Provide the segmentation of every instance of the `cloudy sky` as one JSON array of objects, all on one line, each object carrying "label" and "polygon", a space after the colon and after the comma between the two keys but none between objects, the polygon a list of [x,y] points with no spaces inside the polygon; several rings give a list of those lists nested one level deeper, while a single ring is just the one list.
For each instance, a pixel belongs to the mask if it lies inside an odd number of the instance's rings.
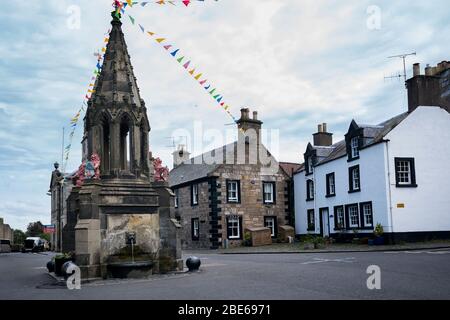
[{"label": "cloudy sky", "polygon": [[[236,117],[243,106],[258,111],[266,129],[277,129],[280,133],[280,161],[298,162],[318,123],[327,122],[336,139],[341,139],[352,117],[362,123],[375,124],[406,110],[405,90],[401,81],[383,79],[402,71],[401,59],[386,59],[392,55],[417,51],[417,56],[408,59],[408,73],[410,77],[412,63],[434,64],[450,58],[450,11],[438,9],[447,7],[447,1],[407,1],[227,0],[204,0],[188,7],[150,4],[145,7],[135,6],[127,12],[147,29],[167,38],[170,43],[180,48],[221,92]],[[13,0],[2,3],[0,14],[0,185],[0,216],[14,228],[24,229],[29,222],[39,220],[50,224],[50,199],[47,194],[53,162],[61,160],[61,130],[80,107],[96,62],[93,53],[101,47],[110,22],[111,0]],[[231,120],[169,54],[125,18],[123,28],[141,93],[148,107],[151,126],[151,150],[171,166],[171,137],[179,138],[181,128],[192,132],[195,122],[200,123],[204,130],[217,129],[224,133]],[[81,154],[79,142],[82,128],[81,123],[76,132],[67,172],[79,166]],[[205,142],[206,148],[219,142]]]}]

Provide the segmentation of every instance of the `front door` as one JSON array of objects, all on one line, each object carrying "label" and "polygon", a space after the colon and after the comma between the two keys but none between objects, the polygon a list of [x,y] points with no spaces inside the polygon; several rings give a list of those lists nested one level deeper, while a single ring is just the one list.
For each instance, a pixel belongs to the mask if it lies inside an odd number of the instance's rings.
[{"label": "front door", "polygon": [[320,232],[321,236],[325,237],[329,237],[330,236],[329,223],[329,212],[328,208],[322,208],[319,210],[320,216]]}]

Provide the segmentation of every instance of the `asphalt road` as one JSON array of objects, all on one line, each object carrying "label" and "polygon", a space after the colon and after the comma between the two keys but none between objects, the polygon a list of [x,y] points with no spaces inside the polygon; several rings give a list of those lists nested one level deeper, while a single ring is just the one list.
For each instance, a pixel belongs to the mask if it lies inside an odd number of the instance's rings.
[{"label": "asphalt road", "polygon": [[[450,299],[450,249],[430,251],[354,253],[236,255],[223,255],[203,252],[197,254],[202,260],[201,272],[173,275],[155,276],[147,280],[120,280],[100,281],[81,285],[81,290],[69,290],[65,287],[57,284],[46,272],[45,265],[52,254],[39,254],[23,253],[0,254],[0,299],[166,299],[233,300],[250,299],[254,300],[321,299]],[[366,272],[369,265],[378,265],[381,270],[381,290],[369,290],[366,283],[369,276]]]}]

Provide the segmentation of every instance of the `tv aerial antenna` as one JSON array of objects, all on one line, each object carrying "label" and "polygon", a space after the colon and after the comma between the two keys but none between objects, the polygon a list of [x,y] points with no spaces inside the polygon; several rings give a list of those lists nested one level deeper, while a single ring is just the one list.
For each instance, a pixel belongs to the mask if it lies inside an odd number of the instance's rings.
[{"label": "tv aerial antenna", "polygon": [[405,84],[407,80],[406,62],[406,58],[409,56],[416,56],[417,53],[415,52],[411,53],[409,53],[391,56],[388,57],[388,59],[401,58],[403,61],[403,74],[400,74],[400,73],[396,75],[388,77],[385,77],[385,79],[391,79],[396,78],[400,79],[403,76]]}]

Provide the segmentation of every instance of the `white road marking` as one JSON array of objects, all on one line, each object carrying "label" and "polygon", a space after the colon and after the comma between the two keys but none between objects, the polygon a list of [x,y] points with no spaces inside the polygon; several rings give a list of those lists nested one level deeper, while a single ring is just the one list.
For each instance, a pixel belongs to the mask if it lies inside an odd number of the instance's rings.
[{"label": "white road marking", "polygon": [[356,260],[355,259],[354,257],[348,257],[350,258],[336,259],[330,259],[314,258],[313,261],[309,261],[301,263],[301,264],[305,265],[310,264],[325,263],[329,262],[348,263],[352,263]]},{"label": "white road marking", "polygon": [[450,251],[431,251],[427,253],[432,254],[436,254],[440,255],[445,254],[449,254],[450,252]]}]

